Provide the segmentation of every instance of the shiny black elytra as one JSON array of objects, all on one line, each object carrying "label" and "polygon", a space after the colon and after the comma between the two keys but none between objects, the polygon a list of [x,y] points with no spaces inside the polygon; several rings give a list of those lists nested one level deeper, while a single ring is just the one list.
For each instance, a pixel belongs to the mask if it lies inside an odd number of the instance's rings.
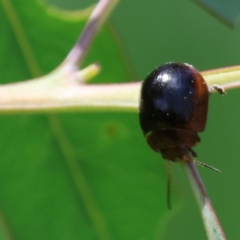
[{"label": "shiny black elytra", "polygon": [[193,161],[198,164],[202,165],[217,171],[220,171],[206,164],[200,162],[194,159],[197,155],[191,148],[201,141],[197,133],[204,131],[206,123],[208,108],[209,95],[212,89],[216,89],[219,93],[224,94],[224,90],[216,85],[208,87],[202,76],[193,66],[183,63],[167,63],[158,67],[146,77],[142,84],[140,107],[140,125],[150,147],[155,151],[160,153],[164,159],[175,161]]},{"label": "shiny black elytra", "polygon": [[176,161],[184,158],[186,151],[190,151],[195,156],[197,155],[190,149],[200,141],[197,132],[204,131],[206,122],[208,109],[209,91],[207,86],[203,78],[197,70],[188,64],[178,63],[166,63],[166,64],[157,68],[147,76],[142,85],[140,112],[140,124],[148,143],[153,150],[161,153],[163,157],[168,160]]}]

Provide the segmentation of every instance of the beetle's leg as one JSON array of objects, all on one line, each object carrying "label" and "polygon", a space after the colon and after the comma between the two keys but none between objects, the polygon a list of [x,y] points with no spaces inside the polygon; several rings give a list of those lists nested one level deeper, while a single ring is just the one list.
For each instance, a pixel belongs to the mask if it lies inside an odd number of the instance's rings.
[{"label": "beetle's leg", "polygon": [[222,95],[225,95],[226,93],[223,87],[220,86],[216,84],[213,84],[208,86],[209,92],[210,93],[212,93],[213,90],[215,90]]}]

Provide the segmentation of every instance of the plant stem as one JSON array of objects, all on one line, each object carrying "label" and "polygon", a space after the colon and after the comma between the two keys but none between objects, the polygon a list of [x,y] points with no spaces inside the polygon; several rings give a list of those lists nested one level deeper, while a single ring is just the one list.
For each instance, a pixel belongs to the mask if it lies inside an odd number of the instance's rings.
[{"label": "plant stem", "polygon": [[206,81],[209,85],[214,84],[218,84],[222,87],[226,89],[231,89],[240,87],[240,67],[239,65],[237,66],[228,67],[216,69],[202,72],[202,74]]},{"label": "plant stem", "polygon": [[206,190],[199,174],[194,163],[191,161],[186,161],[182,162],[182,164],[187,174],[188,178],[190,182],[196,198],[199,205],[204,224],[208,238],[210,240],[225,240],[226,238],[221,226],[218,220],[217,216],[215,212],[208,196]]},{"label": "plant stem", "polygon": [[46,81],[33,82],[34,86],[31,85],[31,82],[22,84],[14,84],[0,87],[0,113],[9,113],[32,112],[56,112],[73,111],[77,112],[84,111],[102,111],[106,110],[123,111],[137,111],[139,102],[138,98],[140,90],[140,83],[113,84],[91,85],[81,84],[52,86]]},{"label": "plant stem", "polygon": [[[57,70],[47,75],[37,79],[11,84],[0,85],[0,113],[38,112],[45,112],[52,111],[56,112],[71,111],[94,111],[98,110],[119,111],[137,111],[139,104],[139,95],[142,82],[115,84],[93,84],[89,85],[85,84],[75,84],[79,81],[75,78],[81,78],[86,79],[88,75],[91,75],[92,68],[84,69],[79,72],[73,72],[65,68],[63,69],[59,67]],[[211,75],[207,72],[203,72],[207,83],[210,84],[215,83],[225,87],[225,89],[240,87],[240,70],[231,68],[230,71],[222,71],[222,69],[211,71]]]},{"label": "plant stem", "polygon": [[72,49],[62,64],[67,64],[75,65],[76,67],[80,65],[82,62],[92,42],[98,31],[101,27],[112,10],[115,6],[117,4],[118,0],[100,0],[91,14],[89,19],[81,35]]}]

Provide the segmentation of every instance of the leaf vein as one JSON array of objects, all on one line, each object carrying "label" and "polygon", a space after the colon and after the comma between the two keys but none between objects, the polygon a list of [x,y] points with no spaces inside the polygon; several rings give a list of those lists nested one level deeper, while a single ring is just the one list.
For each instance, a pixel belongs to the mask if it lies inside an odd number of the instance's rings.
[{"label": "leaf vein", "polygon": [[17,40],[19,44],[21,50],[25,59],[26,63],[29,68],[32,75],[32,76],[37,77],[41,75],[41,71],[39,67],[30,44],[26,36],[26,34],[19,18],[16,11],[15,10],[13,5],[10,0],[1,0],[2,4],[3,7],[6,13],[6,15],[9,21]]}]

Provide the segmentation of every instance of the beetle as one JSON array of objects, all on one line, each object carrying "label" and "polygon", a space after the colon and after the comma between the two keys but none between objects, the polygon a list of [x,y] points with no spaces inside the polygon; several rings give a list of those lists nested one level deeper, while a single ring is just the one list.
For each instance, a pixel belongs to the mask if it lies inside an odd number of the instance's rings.
[{"label": "beetle", "polygon": [[[146,78],[142,84],[139,115],[140,125],[149,146],[155,151],[161,154],[164,159],[175,162],[182,161],[191,161],[214,170],[220,172],[218,169],[196,160],[197,155],[191,148],[201,141],[198,132],[204,131],[206,125],[208,110],[209,95],[215,88],[221,95],[225,94],[224,89],[216,85],[208,86],[200,73],[191,64],[170,62],[154,69]],[[168,177],[168,185],[170,185],[170,177]]]}]

